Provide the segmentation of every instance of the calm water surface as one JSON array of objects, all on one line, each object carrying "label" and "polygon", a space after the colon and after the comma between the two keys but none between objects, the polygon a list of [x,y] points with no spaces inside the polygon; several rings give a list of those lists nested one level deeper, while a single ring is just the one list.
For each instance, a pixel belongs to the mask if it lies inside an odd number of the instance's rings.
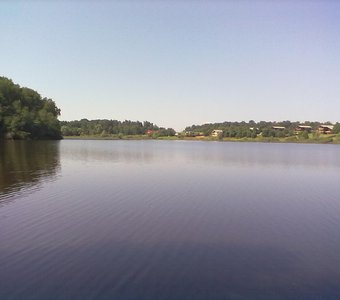
[{"label": "calm water surface", "polygon": [[0,299],[10,300],[75,299],[155,300],[222,299],[340,299],[340,147],[335,145],[268,144],[171,141],[79,141],[66,140],[58,142],[8,142],[0,144]]}]

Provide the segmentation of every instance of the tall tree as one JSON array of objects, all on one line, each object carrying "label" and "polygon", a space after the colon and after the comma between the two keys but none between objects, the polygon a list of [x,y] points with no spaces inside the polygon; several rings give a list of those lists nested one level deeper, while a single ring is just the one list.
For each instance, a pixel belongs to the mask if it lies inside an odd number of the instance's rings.
[{"label": "tall tree", "polygon": [[58,117],[60,114],[60,110],[52,99],[46,98],[42,98],[39,93],[29,88],[23,87],[13,83],[13,81],[5,77],[0,77],[0,138],[25,139],[25,138],[34,139],[61,139],[61,133]]}]

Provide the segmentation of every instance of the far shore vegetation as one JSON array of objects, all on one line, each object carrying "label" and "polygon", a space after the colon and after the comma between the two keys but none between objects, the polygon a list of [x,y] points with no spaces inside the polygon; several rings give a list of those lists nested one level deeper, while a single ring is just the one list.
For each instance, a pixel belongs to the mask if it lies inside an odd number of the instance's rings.
[{"label": "far shore vegetation", "polygon": [[0,140],[7,139],[29,139],[33,140],[42,139],[102,139],[117,140],[122,139],[127,140],[131,139],[186,140],[213,141],[262,142],[297,143],[333,143],[340,144],[340,123],[306,121],[302,122],[293,122],[289,121],[275,122],[261,121],[212,123],[188,126],[181,132],[177,132],[173,129],[160,127],[148,121],[141,122],[127,120],[123,121],[102,119],[94,120],[83,119],[72,121],[59,121],[60,110],[52,99],[44,98],[33,89],[22,87],[5,77],[0,77]]},{"label": "far shore vegetation", "polygon": [[122,122],[115,120],[91,120],[83,119],[78,121],[61,121],[61,128],[64,138],[71,139],[98,139],[115,140],[122,139],[126,140],[137,139],[180,140],[221,141],[248,142],[266,142],[289,143],[340,143],[340,122],[333,125],[329,122],[324,123],[316,122],[303,122],[305,123],[287,121],[281,122],[267,122],[263,121],[259,122],[252,121],[246,122],[228,122],[189,126],[183,132],[176,132],[171,128],[160,128],[152,123],[146,121],[140,122],[126,121]]}]

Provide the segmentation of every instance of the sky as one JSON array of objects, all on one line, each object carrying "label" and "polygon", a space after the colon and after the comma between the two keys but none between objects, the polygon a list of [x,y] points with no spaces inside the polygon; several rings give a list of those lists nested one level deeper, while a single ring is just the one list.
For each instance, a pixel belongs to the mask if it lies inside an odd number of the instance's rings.
[{"label": "sky", "polygon": [[340,1],[143,1],[51,1],[0,1],[0,76],[11,78],[15,83],[35,89],[44,97],[52,98],[61,110],[60,120],[91,119],[106,119],[150,121],[158,125],[183,130],[186,126],[211,122],[260,120],[271,121],[340,121]]}]

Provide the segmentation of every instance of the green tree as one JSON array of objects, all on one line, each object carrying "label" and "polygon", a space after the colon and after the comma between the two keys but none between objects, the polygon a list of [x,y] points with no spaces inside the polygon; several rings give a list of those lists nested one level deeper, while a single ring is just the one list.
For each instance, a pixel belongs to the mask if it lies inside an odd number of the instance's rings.
[{"label": "green tree", "polygon": [[334,126],[333,131],[335,134],[339,134],[340,132],[340,124],[338,121]]},{"label": "green tree", "polygon": [[300,133],[299,137],[303,139],[309,139],[309,135],[307,131],[306,130],[304,131],[301,133]]},{"label": "green tree", "polygon": [[35,139],[61,139],[61,134],[60,125],[58,119],[60,111],[53,100],[46,98],[42,98],[39,93],[29,88],[23,87],[13,83],[13,81],[5,77],[0,77],[0,138],[5,138],[22,139],[26,138]]}]

